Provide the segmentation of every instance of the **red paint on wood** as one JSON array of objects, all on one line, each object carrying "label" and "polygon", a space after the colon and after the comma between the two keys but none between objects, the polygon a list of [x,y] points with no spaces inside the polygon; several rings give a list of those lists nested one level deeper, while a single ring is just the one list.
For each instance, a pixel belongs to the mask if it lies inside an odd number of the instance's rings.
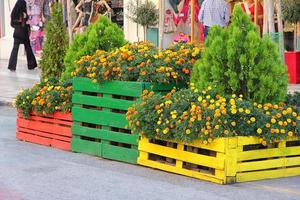
[{"label": "red paint on wood", "polygon": [[70,144],[72,136],[71,129],[72,122],[72,118],[71,113],[54,113],[53,115],[45,116],[38,116],[33,112],[28,119],[23,118],[21,114],[18,112],[17,123],[17,133],[16,135],[17,139],[26,141],[47,146],[52,146],[52,147],[70,151]]}]

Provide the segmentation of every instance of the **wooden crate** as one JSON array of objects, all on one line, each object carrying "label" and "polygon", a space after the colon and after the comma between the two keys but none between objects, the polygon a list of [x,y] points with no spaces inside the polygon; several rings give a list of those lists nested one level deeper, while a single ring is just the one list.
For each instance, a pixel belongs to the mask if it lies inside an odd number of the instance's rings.
[{"label": "wooden crate", "polygon": [[162,170],[192,177],[221,184],[225,184],[258,180],[284,177],[300,175],[300,138],[295,138],[292,140],[278,142],[266,147],[261,145],[257,137],[234,137],[232,138],[220,138],[215,140],[210,144],[206,145],[197,141],[190,144],[151,139],[142,138],[139,143],[139,151],[138,164]]},{"label": "wooden crate", "polygon": [[144,89],[165,92],[169,91],[174,87],[171,85],[152,85],[149,83],[133,82],[115,81],[103,82],[102,84],[92,83],[90,79],[84,78],[75,78],[73,81],[73,89],[74,93],[72,98],[73,106],[72,111],[74,124],[73,122],[72,130],[73,136],[71,144],[71,150],[75,152],[79,152],[115,160],[131,163],[136,163],[138,155],[138,144],[139,136],[136,134],[132,134],[126,119],[126,113],[128,108],[140,99],[140,98]]},{"label": "wooden crate", "polygon": [[32,113],[28,119],[24,118],[19,112],[17,118],[17,131],[16,135],[17,139],[47,146],[51,146],[55,148],[62,149],[70,152],[70,144],[72,136],[71,130],[72,120],[71,113],[59,113],[57,112],[52,115],[48,116],[39,116],[34,113]]}]

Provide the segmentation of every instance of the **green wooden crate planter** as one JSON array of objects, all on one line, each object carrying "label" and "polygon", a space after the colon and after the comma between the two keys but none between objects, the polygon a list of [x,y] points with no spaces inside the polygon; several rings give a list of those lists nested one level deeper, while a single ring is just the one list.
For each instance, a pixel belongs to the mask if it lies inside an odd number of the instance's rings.
[{"label": "green wooden crate planter", "polygon": [[74,93],[72,99],[73,104],[72,113],[73,120],[72,131],[73,137],[71,143],[71,151],[78,152],[130,163],[137,163],[138,151],[138,144],[139,136],[136,134],[131,134],[126,117],[127,109],[137,101],[141,96],[144,89],[162,92],[167,92],[171,90],[174,85],[168,85],[154,84],[139,82],[113,81],[103,82],[104,84],[92,83],[90,79],[84,78],[74,78],[73,83],[73,87]]}]

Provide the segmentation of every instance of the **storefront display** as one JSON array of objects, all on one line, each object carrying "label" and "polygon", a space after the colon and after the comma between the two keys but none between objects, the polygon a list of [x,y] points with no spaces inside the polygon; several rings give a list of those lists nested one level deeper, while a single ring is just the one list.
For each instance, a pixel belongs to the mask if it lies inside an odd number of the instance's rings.
[{"label": "storefront display", "polygon": [[123,0],[80,0],[77,5],[75,9],[78,15],[77,19],[72,28],[74,32],[81,32],[91,23],[95,23],[99,16],[106,16],[113,22],[117,24],[121,27],[123,27],[123,22],[124,18],[123,13]]}]

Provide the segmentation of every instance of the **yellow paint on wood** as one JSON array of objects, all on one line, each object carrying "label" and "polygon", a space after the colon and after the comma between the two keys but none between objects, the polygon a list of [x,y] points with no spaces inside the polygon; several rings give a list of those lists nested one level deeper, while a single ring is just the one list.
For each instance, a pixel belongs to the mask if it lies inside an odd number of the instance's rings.
[{"label": "yellow paint on wood", "polygon": [[238,154],[238,161],[242,161],[258,159],[265,158],[279,157],[296,155],[300,155],[300,147],[289,147],[285,148],[277,148],[265,149],[248,151],[242,152]]},{"label": "yellow paint on wood", "polygon": [[225,183],[223,181],[224,174],[220,174],[218,175],[222,177],[219,177],[209,174],[199,172],[185,169],[180,169],[174,166],[169,165],[153,161],[149,160],[145,160],[138,158],[138,164],[146,166],[153,168],[159,169],[161,170],[170,172],[187,176],[195,178],[212,182],[221,184]]},{"label": "yellow paint on wood", "polygon": [[258,180],[276,178],[287,177],[291,176],[295,176],[300,175],[300,167],[297,167],[293,168],[286,168],[273,170],[261,171],[256,172],[238,173],[237,176],[237,182],[242,182]]},{"label": "yellow paint on wood", "polygon": [[141,142],[143,143],[139,143],[139,150],[170,158],[171,158],[182,161],[191,163],[212,168],[220,169],[224,169],[224,156],[219,156],[218,158],[211,156],[202,155],[191,152],[182,151],[168,147],[157,145],[158,144],[145,143]]}]

